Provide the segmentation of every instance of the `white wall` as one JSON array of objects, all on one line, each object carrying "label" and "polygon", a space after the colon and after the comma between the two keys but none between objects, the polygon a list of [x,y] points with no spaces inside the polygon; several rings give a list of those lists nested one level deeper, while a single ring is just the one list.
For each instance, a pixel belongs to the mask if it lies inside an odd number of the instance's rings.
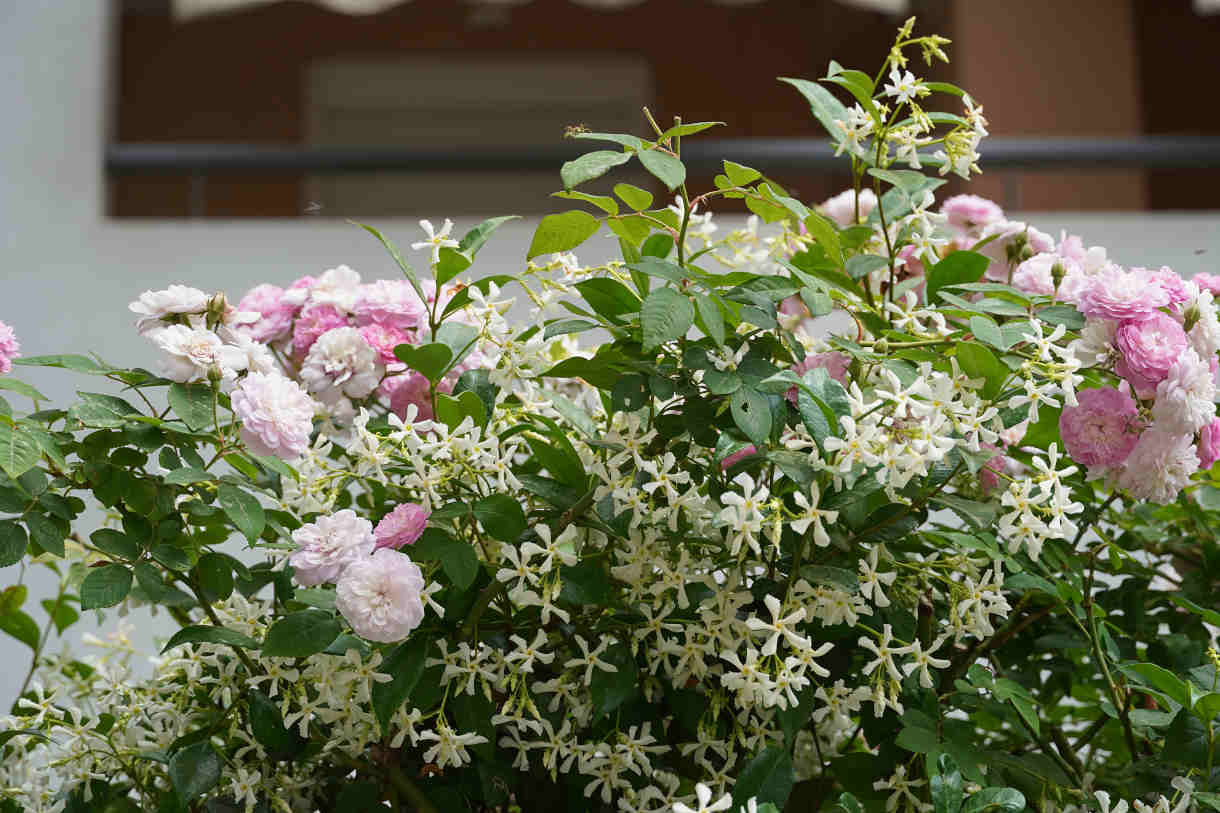
[{"label": "white wall", "polygon": [[[285,221],[197,222],[109,221],[102,216],[102,161],[105,127],[109,21],[104,0],[0,0],[0,251],[0,318],[15,327],[26,354],[93,351],[120,364],[148,365],[153,354],[131,329],[126,304],[142,291],[178,281],[239,295],[259,281],[283,282],[345,262],[371,278],[398,273],[373,238],[349,224],[319,219]],[[1029,215],[1030,222],[1057,235],[1061,227],[1084,236],[1086,243],[1107,245],[1114,259],[1130,265],[1170,265],[1185,274],[1220,271],[1220,218],[1215,215]],[[522,263],[534,224],[515,223],[505,227],[482,252],[480,265],[484,271],[511,271]],[[28,650],[6,637],[0,640],[0,709],[8,705],[28,666]],[[54,371],[25,369],[21,375],[58,400],[79,388],[96,388],[97,382]],[[419,233],[412,222],[377,223],[405,248]],[[151,646],[153,634],[166,634],[165,620],[152,624],[140,617],[138,642]],[[593,248],[580,252],[588,260],[610,250],[614,242],[597,237]],[[49,581],[30,576],[32,608]],[[0,572],[0,586],[16,581],[18,566]],[[76,642],[87,624],[73,629],[68,637]],[[438,222],[445,212],[429,213]],[[474,222],[459,222],[459,232]],[[42,622],[41,608],[32,612]]]}]

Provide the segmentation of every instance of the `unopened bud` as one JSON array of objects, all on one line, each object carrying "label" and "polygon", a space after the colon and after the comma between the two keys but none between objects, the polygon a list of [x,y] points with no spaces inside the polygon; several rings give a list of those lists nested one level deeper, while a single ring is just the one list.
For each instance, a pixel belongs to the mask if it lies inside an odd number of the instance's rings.
[{"label": "unopened bud", "polygon": [[1013,236],[1012,240],[1006,245],[1006,252],[1007,258],[1010,263],[1017,263],[1022,261],[1032,255],[1032,251],[1028,256],[1023,256],[1028,246],[1028,239],[1026,234],[1023,232]]},{"label": "unopened bud", "polygon": [[206,322],[209,328],[213,328],[218,324],[222,322],[229,308],[224,292],[219,292],[209,299],[206,309]]},{"label": "unopened bud", "polygon": [[1061,262],[1057,261],[1051,267],[1051,273],[1054,289],[1057,293],[1063,279],[1066,275],[1067,271],[1064,265]]},{"label": "unopened bud", "polygon": [[889,345],[888,340],[884,338],[880,338],[874,342],[873,347],[874,352],[883,354],[889,352]]},{"label": "unopened bud", "polygon": [[1182,330],[1190,334],[1192,326],[1193,327],[1199,324],[1199,317],[1204,315],[1199,313],[1199,307],[1198,303],[1191,303],[1191,306],[1182,315]]},{"label": "unopened bud", "polygon": [[223,377],[223,373],[219,366],[220,365],[213,364],[208,368],[207,375],[208,380],[212,387],[214,388],[218,387]]}]

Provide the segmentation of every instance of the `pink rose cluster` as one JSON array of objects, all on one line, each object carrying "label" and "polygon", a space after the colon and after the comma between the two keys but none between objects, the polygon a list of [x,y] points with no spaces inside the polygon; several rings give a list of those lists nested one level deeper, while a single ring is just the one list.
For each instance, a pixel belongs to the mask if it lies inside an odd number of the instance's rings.
[{"label": "pink rose cluster", "polygon": [[1124,268],[1108,263],[1094,273],[1086,274],[1077,289],[1074,303],[1087,320],[1074,347],[1078,356],[1112,370],[1121,380],[1118,388],[1098,388],[1079,392],[1077,406],[1064,409],[1060,419],[1061,434],[1070,456],[1090,468],[1090,476],[1107,477],[1137,498],[1162,503],[1173,501],[1197,470],[1210,467],[1220,456],[1220,427],[1215,404],[1220,343],[1220,321],[1211,291],[1191,280],[1185,280],[1170,269]]},{"label": "pink rose cluster", "polygon": [[12,369],[12,360],[20,355],[19,350],[20,346],[13,329],[4,322],[0,320],[0,374],[8,374]]},{"label": "pink rose cluster", "polygon": [[[459,289],[452,287],[442,290],[438,303],[435,283],[422,281],[424,301],[406,279],[363,282],[359,273],[343,265],[316,276],[304,276],[285,288],[263,283],[248,291],[237,308],[259,314],[244,330],[252,340],[268,344],[295,362],[303,386],[337,418],[346,420],[356,413],[352,401],[377,396],[404,420],[413,404],[416,421],[433,418],[428,382],[421,374],[408,370],[393,352],[398,345],[419,343],[426,337],[429,309],[443,306]],[[439,390],[450,393],[459,375],[479,362],[474,353],[437,385]]]},{"label": "pink rose cluster", "polygon": [[404,640],[422,621],[424,580],[419,567],[405,554],[395,549],[415,541],[422,534],[430,513],[419,505],[403,504],[386,516],[376,528],[349,508],[301,526],[291,534],[298,548],[289,556],[296,582],[307,587],[334,582],[336,586],[336,606],[356,634],[370,641],[389,643]]}]

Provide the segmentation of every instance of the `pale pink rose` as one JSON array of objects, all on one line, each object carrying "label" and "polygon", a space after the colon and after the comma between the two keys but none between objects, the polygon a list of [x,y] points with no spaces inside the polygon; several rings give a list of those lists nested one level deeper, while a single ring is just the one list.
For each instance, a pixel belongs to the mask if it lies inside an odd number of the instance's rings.
[{"label": "pale pink rose", "polygon": [[386,365],[398,363],[398,359],[394,354],[394,348],[399,345],[411,343],[411,335],[402,329],[386,324],[373,322],[360,328],[360,334],[377,353],[381,361]]},{"label": "pale pink rose", "polygon": [[[911,243],[899,249],[897,256],[900,261],[899,265],[901,273],[901,280],[917,277],[922,278],[926,277],[926,268],[920,257],[919,248]],[[926,281],[921,280],[912,290],[922,299]]]},{"label": "pale pink rose", "polygon": [[336,268],[329,269],[317,278],[310,290],[310,303],[316,305],[331,305],[346,313],[351,312],[360,296],[362,291],[360,274],[344,264]]},{"label": "pale pink rose", "polygon": [[1127,458],[1117,478],[1118,484],[1137,499],[1166,504],[1173,502],[1200,466],[1192,435],[1180,435],[1153,425],[1145,430]]},{"label": "pale pink rose", "polygon": [[[851,361],[850,357],[837,351],[832,351],[807,355],[802,361],[798,362],[790,369],[799,376],[815,368],[825,368],[830,377],[846,387],[847,383],[847,374]],[[797,403],[797,388],[794,384],[786,393],[787,398],[793,405]]]},{"label": "pale pink rose", "polygon": [[399,505],[382,519],[374,529],[377,548],[390,548],[399,549],[418,540],[426,528],[431,512],[420,505],[413,503],[404,503]]},{"label": "pale pink rose", "polygon": [[137,300],[130,303],[128,308],[139,317],[136,324],[138,331],[144,333],[166,317],[178,314],[193,314],[205,312],[211,296],[198,289],[178,284],[174,284],[161,291],[145,291]]},{"label": "pale pink rose", "polygon": [[381,362],[377,352],[355,327],[346,326],[335,328],[321,335],[312,345],[300,370],[301,381],[311,393],[332,389],[341,390],[344,395],[357,399],[366,397],[376,389],[384,372],[384,366]]},{"label": "pale pink rose", "polygon": [[1077,396],[1078,406],[1064,408],[1059,419],[1060,433],[1068,453],[1077,462],[1089,466],[1114,466],[1122,463],[1135,446],[1140,436],[1138,407],[1130,396],[1114,388],[1095,388],[1078,391]]},{"label": "pale pink rose", "polygon": [[12,360],[20,355],[19,351],[20,345],[12,328],[0,320],[0,374],[8,374],[12,369]]},{"label": "pale pink rose", "polygon": [[[826,216],[842,227],[856,225],[856,192],[852,189],[848,189],[824,201],[819,208]],[[871,189],[863,188],[859,194],[859,220],[865,220],[876,206],[878,200],[876,195]]]},{"label": "pale pink rose", "polygon": [[1200,436],[1196,452],[1200,462],[1200,469],[1209,469],[1220,457],[1220,418],[1216,418],[1200,430]]},{"label": "pale pink rose", "polygon": [[1002,208],[994,202],[976,195],[963,194],[947,198],[942,204],[940,212],[946,216],[947,224],[968,234],[979,234],[985,228],[1004,219]]},{"label": "pale pink rose", "polygon": [[1157,383],[1165,378],[1170,367],[1186,349],[1189,343],[1182,326],[1173,318],[1159,311],[1154,311],[1144,319],[1122,321],[1115,334],[1115,345],[1123,355],[1125,369],[1145,382]]},{"label": "pale pink rose", "polygon": [[376,323],[404,330],[414,330],[421,326],[421,321],[426,322],[424,305],[407,280],[379,280],[362,287],[360,295],[353,308],[358,324],[365,325]]},{"label": "pale pink rose", "polygon": [[343,509],[331,515],[321,516],[315,521],[304,525],[292,532],[293,541],[297,544],[297,550],[289,556],[289,563],[294,569],[294,579],[303,586],[314,586],[337,581],[345,569],[358,560],[366,561],[375,548],[372,523],[358,516],[352,509]]},{"label": "pale pink rose", "polygon": [[[401,419],[405,420],[409,406],[413,404],[417,407],[416,420],[431,420],[434,416],[427,378],[415,371],[408,371],[402,374],[387,378],[382,383],[379,390],[380,394],[389,400],[391,410]],[[443,379],[437,386],[437,392],[452,392],[452,385]]]},{"label": "pale pink rose", "polygon": [[1008,474],[1007,467],[1009,460],[998,447],[983,442],[982,447],[997,452],[978,471],[979,482],[984,494],[989,494],[999,489],[1002,485],[1001,476]]},{"label": "pale pink rose", "polygon": [[257,342],[269,342],[283,338],[290,333],[296,309],[293,305],[284,301],[284,290],[277,286],[263,283],[255,287],[245,294],[236,307],[239,311],[254,312],[259,315],[258,320],[247,326],[244,331]]},{"label": "pale pink rose", "polygon": [[736,463],[758,453],[755,446],[751,444],[736,452],[725,457],[720,464],[722,471],[727,470]]},{"label": "pale pink rose", "polygon": [[313,276],[306,275],[291,283],[285,291],[283,296],[284,302],[291,305],[298,310],[303,307],[308,300],[313,287],[317,281]]},{"label": "pale pink rose", "polygon": [[1142,269],[1125,270],[1117,266],[1109,266],[1088,277],[1081,291],[1077,307],[1085,316],[1122,321],[1148,318],[1160,308],[1167,306],[1171,300],[1170,294],[1160,282]]},{"label": "pale pink rose", "polygon": [[424,613],[422,595],[424,580],[421,571],[406,554],[391,549],[380,549],[370,556],[359,559],[346,568],[338,582],[336,590],[336,607],[357,635],[367,640],[384,643],[391,643],[403,640],[421,623]]},{"label": "pale pink rose", "polygon": [[233,411],[242,423],[241,436],[247,447],[256,454],[294,460],[308,449],[312,432],[315,403],[296,382],[280,374],[249,373],[237,386],[231,396]]},{"label": "pale pink rose", "polygon": [[1214,295],[1220,296],[1220,274],[1212,274],[1204,272],[1193,275],[1190,279],[1203,290],[1207,290]]},{"label": "pale pink rose", "polygon": [[[1074,304],[1078,299],[1086,284],[1086,276],[1075,260],[1053,253],[1040,253],[1019,264],[1013,274],[1012,285],[1024,291],[1052,296],[1060,300]],[[1056,293],[1053,271],[1056,264],[1062,265],[1064,272]]]},{"label": "pale pink rose", "polygon": [[1168,431],[1181,434],[1193,434],[1211,422],[1216,415],[1215,401],[1217,390],[1211,364],[1203,360],[1193,348],[1187,348],[1171,365],[1164,379],[1157,385],[1155,402],[1151,411],[1154,422]]},{"label": "pale pink rose", "polygon": [[178,382],[187,382],[206,379],[210,371],[216,370],[224,380],[234,380],[238,372],[247,368],[249,356],[239,348],[224,343],[216,333],[202,328],[193,328],[178,323],[155,328],[147,332],[147,337],[163,351],[162,370],[165,377]]},{"label": "pale pink rose", "polygon": [[1169,304],[1174,305],[1189,301],[1192,297],[1185,280],[1168,266],[1163,266],[1158,269],[1151,269],[1136,267],[1131,270],[1142,273],[1162,287],[1169,296]]},{"label": "pale pink rose", "polygon": [[335,328],[348,325],[347,317],[338,309],[329,305],[307,306],[299,315],[293,328],[293,351],[298,359],[303,359],[320,336]]}]

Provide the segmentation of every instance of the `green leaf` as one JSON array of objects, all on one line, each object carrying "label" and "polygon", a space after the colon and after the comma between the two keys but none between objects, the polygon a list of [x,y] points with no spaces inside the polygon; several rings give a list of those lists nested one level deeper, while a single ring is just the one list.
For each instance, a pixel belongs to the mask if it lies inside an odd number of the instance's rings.
[{"label": "green leaf", "polygon": [[579,132],[571,134],[571,137],[579,139],[608,141],[616,143],[633,150],[638,151],[642,150],[647,146],[647,142],[634,135],[596,132]]},{"label": "green leaf", "polygon": [[1160,756],[1165,761],[1193,767],[1204,768],[1208,767],[1208,727],[1192,714],[1190,708],[1182,708],[1178,712],[1173,721],[1165,733],[1163,749]]},{"label": "green leaf", "polygon": [[861,254],[848,259],[845,265],[846,273],[854,280],[859,280],[879,269],[888,267],[888,259],[882,256],[869,254]]},{"label": "green leaf", "polygon": [[453,352],[447,345],[440,343],[430,343],[422,345],[411,345],[405,344],[396,346],[394,350],[395,356],[409,368],[424,375],[428,380],[434,384],[442,377],[452,360]]},{"label": "green leaf", "polygon": [[1079,330],[1084,327],[1085,321],[1084,316],[1072,305],[1060,304],[1039,309],[1035,314],[1037,318],[1044,322],[1054,325],[1063,325],[1069,330]]},{"label": "green leaf", "polygon": [[526,517],[519,503],[507,494],[494,494],[477,500],[472,506],[474,515],[492,537],[505,542],[514,542],[526,529]]},{"label": "green leaf", "polygon": [[996,520],[997,508],[994,503],[971,500],[957,495],[940,493],[930,500],[937,504],[950,508],[974,527],[980,529],[986,529]]},{"label": "green leaf", "polygon": [[971,331],[976,338],[1000,350],[1007,350],[1008,346],[999,326],[991,319],[985,316],[978,315],[970,318],[969,324]]},{"label": "green leaf", "polygon": [[590,684],[590,688],[594,709],[598,716],[613,712],[638,691],[637,666],[629,648],[626,644],[619,642],[610,645],[600,658],[615,667],[617,671],[611,672],[599,669],[594,670]]},{"label": "green leaf", "polygon": [[338,637],[342,630],[340,623],[330,612],[312,608],[289,614],[277,621],[268,629],[262,648],[263,655],[279,657],[306,657],[323,651]]},{"label": "green leaf", "polygon": [[671,287],[655,289],[645,300],[640,309],[643,337],[643,346],[645,351],[654,350],[664,343],[684,336],[693,324],[694,316],[694,309],[689,298]]},{"label": "green leaf", "polygon": [[120,428],[142,414],[124,399],[111,395],[88,392],[77,392],[82,401],[72,406],[68,412],[68,419],[78,421],[88,427],[99,428]]},{"label": "green leaf", "polygon": [[64,597],[57,601],[49,599],[44,599],[40,603],[54,624],[58,633],[62,636],[63,632],[78,620],[80,615]]},{"label": "green leaf", "polygon": [[736,426],[760,449],[766,446],[772,427],[770,404],[765,394],[742,386],[730,396],[730,409]]},{"label": "green leaf", "polygon": [[762,174],[757,170],[736,163],[725,159],[723,163],[725,174],[733,186],[743,187],[761,178]]},{"label": "green leaf", "polygon": [[101,364],[86,356],[70,354],[55,354],[25,357],[20,357],[13,360],[14,364],[26,366],[43,366],[56,367],[91,374],[104,374],[113,370],[109,365]]},{"label": "green leaf", "polygon": [[1159,690],[1179,704],[1187,707],[1191,706],[1186,683],[1164,668],[1151,663],[1119,664],[1118,669],[1131,678],[1142,684]]},{"label": "green leaf", "polygon": [[984,379],[985,383],[981,391],[982,397],[987,400],[994,399],[1000,392],[1004,382],[1009,376],[1009,369],[999,361],[991,351],[978,342],[969,341],[960,343],[956,346],[956,357],[962,369],[969,377]]},{"label": "green leaf", "polygon": [[986,270],[990,260],[984,255],[970,251],[952,251],[929,269],[927,276],[926,299],[929,304],[935,303],[942,288],[951,285],[977,282]]},{"label": "green leaf", "polygon": [[911,752],[923,754],[930,754],[939,750],[941,746],[935,731],[916,726],[906,726],[899,732],[895,742],[900,747]]},{"label": "green leaf", "polygon": [[1026,799],[1020,791],[1009,787],[990,787],[982,789],[968,797],[961,813],[984,813],[988,811],[1000,810],[1006,813],[1022,813],[1026,806]]},{"label": "green leaf", "polygon": [[458,589],[464,591],[473,583],[479,568],[479,561],[471,544],[463,540],[453,538],[450,534],[439,528],[426,528],[420,538],[410,547],[409,552],[412,559],[423,560],[435,560],[440,562],[444,571]]},{"label": "green leaf", "polygon": [[614,186],[613,190],[616,195],[633,210],[640,211],[648,209],[652,204],[654,199],[652,193],[633,185],[625,183],[619,183]]},{"label": "green leaf", "polygon": [[111,557],[135,561],[141,556],[141,546],[119,530],[103,528],[95,531],[90,536],[90,540],[94,546]]},{"label": "green leaf", "polygon": [[424,671],[430,640],[420,637],[411,639],[398,645],[385,657],[379,671],[392,677],[389,682],[373,684],[371,691],[373,709],[383,734],[388,734],[390,721],[398,709],[413,691]]},{"label": "green leaf", "polygon": [[162,654],[180,645],[203,643],[222,644],[234,647],[256,650],[260,648],[260,644],[255,640],[245,635],[225,627],[206,624],[183,627],[177,631],[162,648]]},{"label": "green leaf", "polygon": [[[803,95],[810,105],[813,114],[835,143],[841,142],[842,132],[835,121],[848,121],[847,109],[829,90],[815,82],[803,79],[784,77],[780,77],[780,81],[786,82],[794,87]],[[863,147],[849,144],[848,151],[871,162],[871,158]]]},{"label": "green leaf", "polygon": [[770,746],[757,753],[741,770],[733,787],[734,798],[744,800],[754,797],[760,803],[770,802],[782,809],[790,794],[794,783],[793,765],[789,751],[784,747]]},{"label": "green leaf", "polygon": [[174,412],[191,429],[197,431],[208,429],[213,426],[213,393],[211,387],[205,384],[193,384],[173,383],[168,390],[168,401]]},{"label": "green leaf", "polygon": [[947,754],[941,754],[935,763],[935,770],[928,770],[931,775],[930,782],[930,789],[935,813],[958,813],[962,805],[963,799],[962,775],[955,761]]},{"label": "green leaf", "polygon": [[831,261],[838,267],[845,265],[837,228],[830,220],[818,214],[814,213],[804,220],[805,226]]},{"label": "green leaf", "polygon": [[490,237],[499,227],[512,220],[520,219],[519,215],[509,215],[489,218],[478,224],[465,234],[459,242],[458,250],[473,259]]},{"label": "green leaf", "polygon": [[560,214],[548,215],[540,221],[527,253],[527,260],[545,254],[563,252],[576,248],[596,232],[601,224],[596,218],[584,211],[574,210]]},{"label": "green leaf", "polygon": [[671,192],[684,183],[686,176],[686,169],[680,160],[669,154],[656,149],[642,151],[638,153],[641,164],[653,175],[661,181]]},{"label": "green leaf", "polygon": [[265,527],[265,516],[263,508],[256,498],[237,487],[227,483],[221,483],[218,488],[218,500],[222,509],[238,530],[252,543],[258,539]]},{"label": "green leaf", "polygon": [[613,215],[617,215],[619,211],[618,203],[612,198],[607,196],[589,194],[582,192],[570,190],[552,193],[552,197],[573,200],[580,200],[592,204],[608,214]]},{"label": "green leaf", "polygon": [[0,630],[28,646],[33,650],[37,652],[39,648],[40,631],[37,622],[22,610],[16,609],[12,609],[0,614]]},{"label": "green leaf", "polygon": [[717,302],[708,295],[696,293],[693,297],[702,326],[707,336],[711,338],[719,346],[723,346],[726,338],[726,329],[723,315]]},{"label": "green leaf", "polygon": [[383,246],[395,261],[422,303],[426,302],[428,297],[424,293],[415,270],[401,255],[394,244],[390,241],[379,231],[374,227],[349,221],[361,227],[374,236]]},{"label": "green leaf", "polygon": [[436,417],[451,430],[455,429],[466,417],[470,417],[475,425],[482,426],[486,424],[487,416],[483,402],[475,392],[465,391],[456,397],[441,393],[436,393]]},{"label": "green leaf", "polygon": [[107,564],[100,567],[90,569],[81,586],[80,592],[81,608],[85,610],[114,606],[126,598],[130,591],[133,578],[131,570],[119,564]]},{"label": "green leaf", "polygon": [[[1220,612],[1203,607],[1178,594],[1174,593],[1169,595],[1169,599],[1180,606],[1199,616],[1205,621],[1210,624],[1220,627]],[[1200,504],[1204,501],[1200,498]],[[1200,488],[1200,493],[1204,490]],[[1201,493],[1196,495],[1201,497]]]},{"label": "green leaf", "polygon": [[188,802],[209,791],[217,785],[221,777],[222,760],[207,740],[191,744],[181,749],[170,758],[168,772],[174,788],[183,802]]},{"label": "green leaf", "polygon": [[612,232],[628,245],[636,246],[651,234],[652,227],[649,221],[640,215],[629,215],[607,218],[606,223]]},{"label": "green leaf", "polygon": [[5,390],[12,391],[25,396],[33,400],[49,401],[49,399],[34,387],[18,379],[0,377],[0,390]]},{"label": "green leaf", "polygon": [[229,557],[223,554],[212,552],[201,555],[195,565],[195,569],[200,587],[208,599],[221,601],[225,600],[231,595],[234,588],[233,572]]},{"label": "green leaf", "polygon": [[0,423],[0,468],[11,478],[15,480],[38,463],[42,455],[42,450],[37,438],[20,423],[12,426]]},{"label": "green leaf", "polygon": [[614,167],[627,163],[632,158],[632,153],[606,150],[593,151],[562,165],[560,173],[564,187],[568,190],[583,183],[600,177]]},{"label": "green leaf", "polygon": [[2,520],[0,524],[0,567],[8,567],[20,561],[25,556],[27,545],[27,536],[25,528],[13,520]]},{"label": "green leaf", "polygon": [[724,126],[726,122],[712,121],[706,122],[696,122],[676,124],[666,130],[657,138],[657,142],[662,142],[675,136],[682,137],[696,134],[715,126]]},{"label": "green leaf", "polygon": [[248,711],[250,727],[255,739],[262,744],[273,760],[290,760],[300,753],[306,744],[296,731],[285,728],[284,723],[279,707],[268,696],[258,689],[246,689],[246,695],[249,704]]},{"label": "green leaf", "polygon": [[639,298],[624,285],[612,279],[600,277],[576,283],[575,287],[596,313],[613,321],[625,314],[639,311],[641,304]]},{"label": "green leaf", "polygon": [[205,482],[217,479],[217,476],[201,469],[188,466],[174,470],[165,475],[163,479],[164,482],[171,485],[188,485],[200,482]]}]

